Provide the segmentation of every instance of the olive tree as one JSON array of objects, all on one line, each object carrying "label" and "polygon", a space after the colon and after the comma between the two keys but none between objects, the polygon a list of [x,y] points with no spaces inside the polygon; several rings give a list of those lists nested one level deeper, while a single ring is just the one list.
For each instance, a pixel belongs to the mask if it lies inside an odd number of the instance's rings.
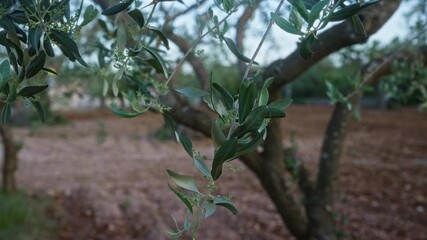
[{"label": "olive tree", "polygon": [[[334,214],[335,192],[340,155],[346,130],[346,122],[354,108],[352,104],[359,96],[358,92],[365,85],[377,80],[390,59],[379,59],[362,68],[360,77],[346,95],[331,86],[328,91],[335,103],[335,108],[326,131],[320,157],[317,177],[313,181],[303,164],[293,157],[291,161],[285,161],[286,155],[282,140],[280,118],[284,117],[286,108],[291,104],[291,100],[282,98],[280,89],[326,56],[348,46],[364,42],[386,22],[399,6],[400,0],[380,1],[308,0],[278,1],[274,3],[258,0],[216,0],[212,2],[203,0],[190,5],[181,1],[154,0],[150,3],[134,0],[115,2],[96,0],[92,1],[102,9],[102,18],[97,19],[104,41],[98,41],[97,55],[98,63],[92,63],[84,58],[78,43],[79,33],[98,17],[98,9],[92,5],[72,8],[69,0],[7,0],[0,3],[0,44],[8,52],[8,58],[0,62],[0,89],[4,103],[1,116],[3,124],[7,123],[11,113],[11,104],[17,99],[33,105],[43,119],[44,114],[37,95],[49,87],[46,81],[46,74],[57,74],[55,70],[48,67],[47,59],[55,59],[60,52],[71,61],[90,68],[98,68],[102,71],[114,71],[112,82],[103,79],[105,95],[111,89],[114,95],[123,97],[130,103],[129,107],[112,109],[113,113],[126,118],[136,117],[147,111],[155,111],[163,114],[165,121],[175,129],[176,123],[183,124],[210,137],[215,150],[213,156],[205,156],[195,149],[189,137],[174,130],[177,138],[206,182],[206,191],[198,189],[193,177],[168,169],[168,173],[174,185],[168,185],[189,210],[183,226],[169,232],[171,237],[178,237],[187,230],[195,235],[200,218],[212,215],[218,207],[225,207],[236,215],[237,209],[229,197],[220,195],[216,192],[223,169],[232,160],[239,159],[253,171],[271,198],[289,231],[298,239],[337,239],[337,229]],[[209,73],[194,49],[208,36],[225,44],[238,61],[235,65],[239,70],[241,83],[238,94],[234,95],[215,81],[215,73]],[[255,67],[257,55],[274,24],[289,34],[299,35],[298,50],[261,68]],[[268,11],[268,23],[259,43],[253,49],[255,53],[248,57],[243,54],[245,34],[249,21],[256,11]],[[173,24],[176,19],[195,10],[202,11],[197,37],[190,40],[178,33]],[[174,89],[174,79],[185,61],[191,64],[202,88],[185,87]],[[169,54],[164,51],[173,42],[184,55],[175,66],[165,60]],[[194,107],[188,102],[187,98],[201,98],[216,116]],[[299,200],[291,191],[296,186],[304,200]],[[234,39],[229,31],[231,25],[235,28]],[[297,173],[293,179],[288,178],[289,173]],[[332,21],[338,24],[326,29]],[[172,4],[184,4],[175,9]],[[158,15],[162,20],[156,22]]]}]

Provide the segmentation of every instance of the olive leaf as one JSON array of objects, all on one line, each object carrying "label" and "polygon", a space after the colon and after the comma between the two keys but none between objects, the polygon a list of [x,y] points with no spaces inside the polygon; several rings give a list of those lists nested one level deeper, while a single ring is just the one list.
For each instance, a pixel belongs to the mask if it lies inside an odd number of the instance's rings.
[{"label": "olive leaf", "polygon": [[[221,36],[221,37],[225,42],[227,46],[234,55],[240,60],[244,62],[248,63],[252,60],[251,59],[243,55],[240,51],[237,46],[232,39],[227,37]],[[257,65],[259,64],[255,61],[252,63]]]},{"label": "olive leaf", "polygon": [[237,137],[233,137],[222,144],[216,152],[213,160],[211,173],[213,180],[216,180],[221,176],[222,172],[222,164],[228,160],[232,159],[235,154],[237,150]]},{"label": "olive leaf", "polygon": [[132,4],[134,0],[127,0],[129,1],[121,2],[107,9],[102,12],[102,15],[104,15],[108,16],[116,14],[126,9]]},{"label": "olive leaf", "polygon": [[140,26],[138,27],[143,28],[145,24],[145,20],[143,15],[141,11],[138,9],[134,9],[130,11],[129,10],[128,15]]}]

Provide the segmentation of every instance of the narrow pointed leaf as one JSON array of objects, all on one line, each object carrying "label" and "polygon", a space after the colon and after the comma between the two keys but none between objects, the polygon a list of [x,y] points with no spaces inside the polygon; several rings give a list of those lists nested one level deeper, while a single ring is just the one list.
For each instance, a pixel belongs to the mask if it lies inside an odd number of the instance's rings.
[{"label": "narrow pointed leaf", "polygon": [[43,85],[39,86],[27,86],[21,89],[18,93],[19,96],[27,97],[31,97],[39,93],[48,88],[48,85]]},{"label": "narrow pointed leaf", "polygon": [[40,38],[43,32],[43,30],[39,27],[35,27],[37,28],[29,28],[28,31],[28,44],[35,49],[38,49],[39,47]]},{"label": "narrow pointed leaf", "polygon": [[358,15],[353,15],[351,18],[351,19],[353,26],[354,29],[356,33],[364,37],[367,37],[367,33],[365,29],[361,20]]},{"label": "narrow pointed leaf", "polygon": [[182,145],[184,149],[188,154],[192,159],[193,157],[193,146],[191,140],[184,134],[180,134],[179,138]]},{"label": "narrow pointed leaf", "polygon": [[283,30],[289,33],[298,35],[302,35],[305,34],[301,31],[295,26],[287,20],[275,13],[271,13],[271,17],[275,24]]},{"label": "narrow pointed leaf", "polygon": [[116,109],[118,108],[114,109],[113,108],[112,113],[113,113],[118,116],[125,118],[132,118],[136,117],[142,113],[136,112],[126,112],[120,109]]},{"label": "narrow pointed leaf", "polygon": [[221,129],[217,121],[214,121],[212,125],[211,130],[212,140],[215,147],[215,149],[216,149],[222,145],[227,139],[225,135]]},{"label": "narrow pointed leaf", "polygon": [[310,12],[308,19],[308,25],[309,27],[313,26],[314,22],[319,18],[320,14],[325,7],[329,4],[329,0],[320,0],[313,6]]},{"label": "narrow pointed leaf", "polygon": [[142,48],[146,50],[153,58],[153,59],[158,66],[160,70],[164,75],[167,79],[168,77],[168,71],[165,63],[163,59],[157,52],[158,51],[149,47],[142,46]]},{"label": "narrow pointed leaf", "polygon": [[32,60],[28,66],[26,74],[26,78],[30,78],[37,74],[37,73],[41,71],[44,66],[46,60],[46,56],[45,51],[40,51],[36,57]]},{"label": "narrow pointed leaf", "polygon": [[129,1],[119,3],[107,9],[102,12],[102,15],[104,15],[108,16],[116,14],[128,8],[133,2],[133,0],[127,0]]},{"label": "narrow pointed leaf", "polygon": [[59,76],[59,73],[54,70],[54,69],[43,67],[42,70],[49,73]]},{"label": "narrow pointed leaf", "polygon": [[203,161],[197,159],[193,159],[194,164],[195,166],[206,178],[211,179],[212,179],[212,177],[209,169],[205,164]]},{"label": "narrow pointed leaf", "polygon": [[232,136],[240,136],[248,132],[253,132],[258,130],[262,124],[264,120],[266,112],[267,112],[267,106],[261,106],[252,110],[245,120],[242,125],[241,125],[233,131]]},{"label": "narrow pointed leaf", "polygon": [[292,103],[293,100],[288,98],[284,98],[286,99],[275,100],[277,101],[272,102],[269,104],[267,105],[272,108],[277,108],[283,110],[284,110],[289,107]]},{"label": "narrow pointed leaf", "polygon": [[45,36],[44,39],[43,44],[44,50],[45,50],[47,55],[50,57],[54,57],[55,55],[53,47],[49,38]]},{"label": "narrow pointed leaf", "polygon": [[8,83],[10,76],[10,64],[8,60],[6,59],[0,63],[0,90]]},{"label": "narrow pointed leaf", "polygon": [[224,104],[228,110],[233,110],[234,100],[230,93],[224,88],[220,85],[216,83],[212,83],[212,87],[217,91],[220,93],[221,99],[221,100]]},{"label": "narrow pointed leaf", "polygon": [[181,193],[177,190],[175,189],[168,183],[169,188],[175,193],[178,197],[186,206],[191,213],[193,213],[192,206],[192,205],[185,196],[185,195]]},{"label": "narrow pointed leaf", "polygon": [[264,87],[265,88],[262,88],[258,102],[259,107],[260,106],[263,106],[267,104],[269,99],[269,93],[268,89]]},{"label": "narrow pointed leaf", "polygon": [[18,63],[15,55],[13,52],[10,52],[9,55],[9,59],[12,66],[16,74],[20,74],[19,73]]},{"label": "narrow pointed leaf", "polygon": [[9,92],[7,97],[6,102],[12,102],[16,100],[17,98],[17,89],[15,84],[11,84],[9,87]]},{"label": "narrow pointed leaf", "polygon": [[129,10],[128,15],[140,26],[138,27],[143,28],[145,24],[145,20],[143,15],[141,11],[138,9],[134,9],[130,11]]},{"label": "narrow pointed leaf", "polygon": [[45,114],[42,106],[40,102],[38,101],[31,101],[32,104],[36,110],[42,122],[45,122]]},{"label": "narrow pointed leaf", "polygon": [[228,12],[232,10],[234,6],[234,0],[222,0],[222,4],[225,11]]},{"label": "narrow pointed leaf", "polygon": [[202,206],[204,210],[204,213],[203,214],[205,218],[207,218],[214,214],[217,208],[217,205],[216,205],[212,203],[210,203],[204,202]]},{"label": "narrow pointed leaf", "polygon": [[256,150],[257,147],[262,143],[264,134],[265,134],[265,129],[263,132],[257,133],[249,143],[242,145],[244,146],[239,146],[236,153],[236,157],[238,157]]},{"label": "narrow pointed leaf", "polygon": [[9,103],[6,103],[3,107],[1,114],[2,124],[5,125],[8,123],[11,116],[11,108]]},{"label": "narrow pointed leaf", "polygon": [[203,90],[197,88],[191,87],[187,87],[183,88],[174,90],[184,95],[189,98],[197,98],[209,95],[209,93]]},{"label": "narrow pointed leaf", "polygon": [[112,83],[112,88],[113,94],[116,98],[118,96],[119,90],[118,86],[118,82],[123,76],[124,72],[124,68],[123,67],[119,69],[114,76]]},{"label": "narrow pointed leaf", "polygon": [[[244,62],[248,63],[252,60],[251,59],[245,56],[241,53],[232,39],[227,37],[222,37],[222,39],[223,39],[230,50],[238,59]],[[253,63],[257,65],[258,65],[258,63],[254,61]]]},{"label": "narrow pointed leaf", "polygon": [[379,2],[378,0],[373,0],[373,1],[362,3],[357,3],[346,6],[342,8],[337,11],[332,13],[328,16],[328,20],[331,21],[341,21],[347,19],[356,14],[361,10],[371,5],[375,4]]},{"label": "narrow pointed leaf", "polygon": [[166,169],[168,174],[177,185],[187,190],[189,190],[197,193],[199,192],[196,185],[193,177],[185,175],[180,174],[170,169]]},{"label": "narrow pointed leaf", "polygon": [[298,13],[304,18],[304,20],[308,21],[309,12],[308,11],[303,2],[302,1],[304,0],[294,0],[293,2],[293,6],[297,9]]},{"label": "narrow pointed leaf", "polygon": [[225,142],[224,143],[216,152],[213,160],[211,174],[213,179],[216,180],[221,176],[223,163],[227,161],[228,160],[232,159],[235,154],[237,150],[237,137],[233,137]]},{"label": "narrow pointed leaf", "polygon": [[246,82],[242,83],[240,88],[239,95],[239,123],[243,123],[248,115],[252,109],[253,108],[256,96],[255,87],[253,83],[252,82],[244,81]]},{"label": "narrow pointed leaf", "polygon": [[117,33],[117,49],[118,53],[122,54],[126,46],[127,40],[127,33],[125,25],[123,22],[120,22],[118,26]]},{"label": "narrow pointed leaf", "polygon": [[303,29],[302,28],[302,25],[303,23],[301,15],[298,12],[296,8],[292,8],[288,21],[299,30]]},{"label": "narrow pointed leaf", "polygon": [[97,16],[99,11],[92,5],[88,5],[90,6],[86,7],[85,11],[83,15],[83,22],[79,25],[81,26],[85,26],[95,19]]},{"label": "narrow pointed leaf", "polygon": [[265,112],[264,114],[264,118],[281,118],[286,116],[286,114],[283,109],[277,108],[267,107]]},{"label": "narrow pointed leaf", "polygon": [[225,197],[214,197],[214,204],[220,206],[224,207],[234,214],[234,215],[238,213],[238,211],[236,207],[234,206],[233,202],[229,200],[224,198]]},{"label": "narrow pointed leaf", "polygon": [[67,35],[60,31],[52,29],[51,32],[51,36],[50,34],[51,39],[55,41],[59,46],[62,52],[73,61],[73,59],[75,59],[81,64],[86,67],[88,67],[87,63],[84,61],[79,52],[79,50],[77,44],[70,38]]},{"label": "narrow pointed leaf", "polygon": [[167,38],[161,30],[153,27],[149,27],[149,29],[157,35],[163,43],[168,50],[169,48],[169,42]]},{"label": "narrow pointed leaf", "polygon": [[21,10],[15,10],[9,15],[14,22],[18,24],[28,24],[29,22],[29,21],[25,13],[25,11]]}]

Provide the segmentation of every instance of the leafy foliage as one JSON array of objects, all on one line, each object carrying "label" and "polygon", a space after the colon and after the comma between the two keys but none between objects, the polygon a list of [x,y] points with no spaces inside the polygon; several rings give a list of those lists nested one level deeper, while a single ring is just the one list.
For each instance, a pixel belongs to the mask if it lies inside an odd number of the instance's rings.
[{"label": "leafy foliage", "polygon": [[[46,0],[37,2],[30,0],[23,0],[19,1],[12,0],[8,1],[3,1],[0,5],[0,25],[2,29],[0,32],[0,45],[6,49],[9,59],[1,62],[0,91],[5,99],[10,102],[20,99],[31,101],[42,117],[42,111],[37,103],[37,95],[48,87],[47,83],[40,72],[43,71],[51,73],[56,73],[55,71],[46,67],[47,59],[55,57],[55,53],[51,44],[53,43],[58,46],[64,55],[71,61],[77,61],[87,68],[87,64],[83,59],[76,43],[70,36],[77,32],[95,18],[97,14],[97,10],[92,6],[88,7],[84,14],[82,24],[77,24],[82,10],[82,4],[74,16],[70,15],[70,0],[52,1]],[[6,123],[10,115],[10,104],[5,104],[2,117],[3,123]],[[14,72],[10,70],[11,66]]]}]

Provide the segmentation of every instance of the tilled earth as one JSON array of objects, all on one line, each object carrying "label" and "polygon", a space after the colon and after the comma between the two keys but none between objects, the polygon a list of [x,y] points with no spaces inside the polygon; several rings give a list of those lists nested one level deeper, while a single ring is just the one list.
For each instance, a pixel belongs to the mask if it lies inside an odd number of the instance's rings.
[{"label": "tilled earth", "polygon": [[[167,239],[167,230],[174,226],[171,215],[182,221],[185,215],[185,207],[168,188],[166,169],[170,168],[182,173],[196,174],[191,161],[179,144],[172,141],[160,142],[153,137],[156,130],[161,127],[163,121],[159,115],[150,114],[134,119],[121,119],[106,113],[92,112],[66,114],[72,121],[67,126],[43,127],[33,131],[26,129],[15,129],[18,140],[23,142],[18,173],[18,183],[21,188],[32,193],[52,196],[55,200],[55,217],[59,222],[59,239],[87,240],[91,239],[120,240],[142,239],[153,240]],[[361,122],[350,123],[340,170],[338,211],[344,230],[349,233],[351,239],[373,239],[377,240],[404,239],[427,239],[427,114],[417,112],[414,108],[390,111],[363,110]],[[226,172],[220,181],[220,192],[231,195],[240,212],[235,216],[222,209],[216,212],[214,216],[202,222],[197,239],[259,240],[292,239],[284,227],[272,203],[253,174],[237,161],[233,164],[241,173]],[[283,120],[283,134],[289,147],[290,132],[294,131],[298,149],[298,155],[307,165],[314,176],[323,134],[331,111],[331,107],[317,106],[292,106],[288,111],[288,117]],[[208,154],[213,151],[208,139],[192,134],[196,149]]]}]

